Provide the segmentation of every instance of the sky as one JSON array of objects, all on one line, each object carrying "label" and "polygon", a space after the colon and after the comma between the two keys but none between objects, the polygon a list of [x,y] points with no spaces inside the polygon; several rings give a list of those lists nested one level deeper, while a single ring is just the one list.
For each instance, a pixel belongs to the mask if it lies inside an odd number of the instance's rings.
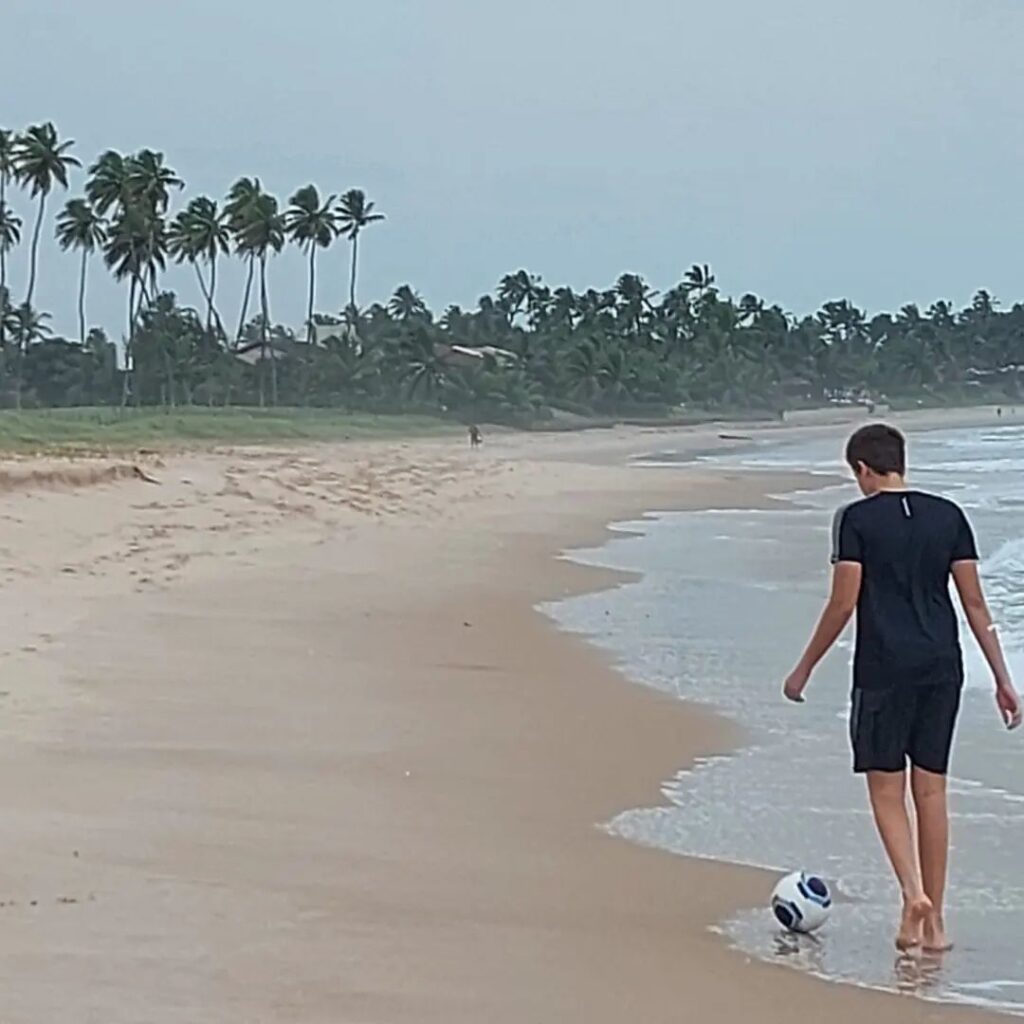
[{"label": "sky", "polygon": [[[219,197],[241,175],[257,176],[283,200],[310,181],[327,193],[362,187],[388,219],[362,236],[359,302],[385,301],[398,285],[409,282],[438,310],[453,302],[470,307],[506,273],[525,267],[554,285],[605,287],[630,270],[664,291],[694,262],[710,263],[722,291],[738,297],[749,290],[800,314],[843,296],[872,311],[945,298],[961,303],[985,286],[1007,305],[1023,297],[1024,125],[1024,5],[1017,0],[569,0],[288,0],[1,0],[0,125],[13,128],[51,119],[86,165],[105,149],[157,148],[188,183],[182,201],[200,193]],[[75,334],[76,259],[46,242],[36,304],[53,311],[57,331]],[[305,316],[305,264],[298,251],[278,257],[271,269],[272,315],[298,328]],[[97,263],[91,271],[90,319],[117,337],[125,316],[125,294]],[[347,248],[338,243],[322,259],[318,309],[335,312],[346,303]],[[220,297],[226,324],[237,318],[242,274],[227,273]],[[193,277],[179,269],[167,278],[186,303],[200,303]],[[27,277],[27,246],[11,256],[12,290],[17,300]]]}]

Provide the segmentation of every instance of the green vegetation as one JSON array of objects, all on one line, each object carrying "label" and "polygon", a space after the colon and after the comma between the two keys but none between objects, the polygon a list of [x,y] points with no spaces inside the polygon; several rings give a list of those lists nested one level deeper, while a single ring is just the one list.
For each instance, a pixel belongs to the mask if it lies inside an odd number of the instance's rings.
[{"label": "green vegetation", "polygon": [[424,416],[389,416],[331,410],[288,409],[261,410],[229,409],[125,409],[111,408],[44,409],[0,412],[0,450],[76,449],[91,450],[149,447],[160,448],[186,442],[252,444],[286,441],[331,441],[439,435],[456,429],[442,420]]},{"label": "green vegetation", "polygon": [[[221,201],[205,196],[185,197],[183,182],[158,151],[106,152],[88,166],[82,195],[69,199],[52,221],[59,246],[80,256],[77,275],[67,282],[78,302],[78,338],[54,337],[49,314],[34,307],[40,235],[52,214],[52,199],[70,187],[80,161],[50,123],[16,133],[0,130],[0,405],[15,409],[89,406],[138,410],[247,407],[337,410],[346,414],[400,414],[525,425],[616,419],[688,418],[707,413],[751,414],[842,400],[907,404],[1021,399],[1021,368],[1024,364],[1024,304],[1003,311],[985,290],[959,311],[946,302],[870,316],[846,300],[829,301],[814,315],[796,317],[750,293],[737,300],[720,294],[710,267],[695,264],[676,285],[659,295],[638,275],[627,273],[605,290],[552,288],[523,269],[507,276],[471,310],[452,306],[435,316],[412,285],[401,285],[388,303],[357,306],[359,240],[385,218],[359,188],[324,195],[312,184],[298,188],[286,204],[266,191],[257,177],[239,178]],[[290,244],[302,251],[308,264],[307,321],[297,333],[272,320],[273,258]],[[117,346],[106,329],[89,325],[88,276],[99,261],[125,287],[126,317]],[[335,314],[318,313],[318,256],[342,238],[351,245],[346,307]],[[111,419],[110,430],[149,428],[161,436],[172,422],[191,437],[215,424],[251,422],[255,431],[277,430],[274,418],[211,419],[194,412],[187,416]],[[242,261],[247,281],[236,320],[220,306],[218,271],[229,258]],[[169,260],[192,267],[197,282],[193,306],[161,287]],[[7,287],[9,260],[25,255],[29,288],[21,301]],[[20,193],[33,223],[30,232],[10,203]],[[87,432],[90,414],[53,420]]]}]

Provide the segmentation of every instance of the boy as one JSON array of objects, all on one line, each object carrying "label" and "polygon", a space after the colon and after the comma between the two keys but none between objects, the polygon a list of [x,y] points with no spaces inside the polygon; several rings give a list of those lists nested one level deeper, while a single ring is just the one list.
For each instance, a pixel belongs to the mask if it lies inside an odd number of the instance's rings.
[{"label": "boy", "polygon": [[[963,512],[953,502],[906,487],[905,440],[898,430],[881,424],[862,427],[849,438],[845,457],[865,497],[838,511],[833,523],[832,592],[802,659],[784,683],[785,698],[800,703],[814,667],[834,644],[856,609],[857,619],[850,729],[855,772],[865,774],[876,825],[903,894],[903,911],[895,945],[903,951],[919,947],[937,954],[951,948],[942,918],[948,855],[946,776],[964,676],[957,621],[948,587],[952,576],[968,622],[993,674],[997,707],[1007,728],[1016,729],[1022,722],[1021,704],[1010,677],[980,584],[974,535]],[[916,844],[906,799],[908,761],[917,828]]]}]

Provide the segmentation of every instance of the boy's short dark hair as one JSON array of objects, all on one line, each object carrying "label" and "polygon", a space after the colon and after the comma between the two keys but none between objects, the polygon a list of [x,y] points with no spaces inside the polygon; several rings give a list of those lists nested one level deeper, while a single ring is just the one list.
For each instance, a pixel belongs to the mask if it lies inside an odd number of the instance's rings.
[{"label": "boy's short dark hair", "polygon": [[883,424],[873,424],[858,429],[849,439],[846,449],[846,461],[855,472],[861,462],[877,474],[884,475],[892,473],[904,475],[906,471],[906,444],[904,436],[896,428]]}]

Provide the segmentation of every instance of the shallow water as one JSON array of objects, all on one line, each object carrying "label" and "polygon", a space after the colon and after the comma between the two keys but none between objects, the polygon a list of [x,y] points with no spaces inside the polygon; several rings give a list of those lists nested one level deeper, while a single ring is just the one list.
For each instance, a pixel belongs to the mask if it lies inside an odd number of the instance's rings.
[{"label": "shallow water", "polygon": [[[686,699],[705,703],[745,724],[750,742],[733,754],[705,760],[667,785],[667,807],[627,811],[608,825],[613,831],[638,842],[696,856],[783,870],[801,866],[832,878],[841,899],[824,931],[810,939],[780,935],[765,906],[752,909],[721,925],[727,940],[750,954],[837,979],[953,1001],[993,1006],[1024,1014],[1024,948],[1018,945],[1024,913],[1024,736],[1006,734],[996,717],[984,663],[965,636],[967,684],[951,784],[954,835],[948,919],[958,948],[942,961],[896,960],[891,950],[897,897],[868,815],[862,783],[850,774],[846,726],[850,648],[849,635],[817,672],[805,706],[788,705],[778,696],[782,679],[803,647],[827,588],[829,525],[834,507],[857,496],[852,484],[789,496],[792,504],[783,510],[677,513],[622,525],[625,532],[600,549],[572,553],[581,562],[643,573],[636,583],[554,604],[546,609],[567,629],[584,633],[614,654],[631,676]],[[988,594],[1019,683],[1024,681],[1024,427],[933,433],[912,438],[912,459],[930,469],[914,474],[914,486],[948,494],[966,506],[978,533]],[[726,461],[758,468],[836,471],[835,445],[816,442],[758,448]],[[659,453],[659,461],[670,465],[672,453]]]}]

